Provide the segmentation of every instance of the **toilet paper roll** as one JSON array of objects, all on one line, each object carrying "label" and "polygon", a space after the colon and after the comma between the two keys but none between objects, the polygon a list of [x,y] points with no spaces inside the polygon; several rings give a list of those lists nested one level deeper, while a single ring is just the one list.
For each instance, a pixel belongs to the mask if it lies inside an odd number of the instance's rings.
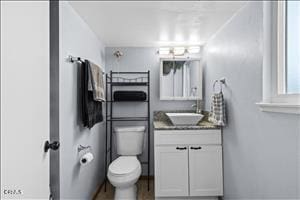
[{"label": "toilet paper roll", "polygon": [[80,164],[82,165],[86,165],[90,163],[94,158],[93,154],[90,152],[88,152],[84,154],[80,159]]}]

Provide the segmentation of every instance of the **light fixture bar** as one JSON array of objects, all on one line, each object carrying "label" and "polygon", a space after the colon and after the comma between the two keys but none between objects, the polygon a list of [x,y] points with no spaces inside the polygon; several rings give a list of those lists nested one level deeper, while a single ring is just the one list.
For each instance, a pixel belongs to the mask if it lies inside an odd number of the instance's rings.
[{"label": "light fixture bar", "polygon": [[187,53],[191,54],[195,54],[199,53],[201,48],[199,47],[201,46],[191,46],[189,47],[163,47],[159,48],[158,53],[161,55],[166,55],[173,54],[175,56],[179,56],[183,55]]}]

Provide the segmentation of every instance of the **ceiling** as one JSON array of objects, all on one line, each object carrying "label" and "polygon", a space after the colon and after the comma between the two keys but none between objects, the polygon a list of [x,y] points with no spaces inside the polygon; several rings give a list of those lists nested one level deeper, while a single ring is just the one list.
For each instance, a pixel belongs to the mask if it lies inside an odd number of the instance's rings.
[{"label": "ceiling", "polygon": [[143,1],[114,1],[71,1],[71,5],[85,21],[97,35],[104,44],[109,47],[124,46],[128,47],[133,46],[157,46],[200,45],[204,44],[207,40],[215,34],[219,28],[229,20],[234,13],[242,7],[247,2],[243,1],[185,1]]}]

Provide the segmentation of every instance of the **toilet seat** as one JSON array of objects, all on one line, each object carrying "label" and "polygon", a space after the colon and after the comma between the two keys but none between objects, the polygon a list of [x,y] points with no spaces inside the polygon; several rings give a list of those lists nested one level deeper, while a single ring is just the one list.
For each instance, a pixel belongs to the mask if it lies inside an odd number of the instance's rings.
[{"label": "toilet seat", "polygon": [[[122,193],[121,198],[124,194],[124,189],[126,188],[130,191],[129,193],[134,196],[135,192],[135,184],[140,176],[141,174],[141,165],[136,156],[121,156],[115,160],[110,164],[107,175],[108,179],[112,185],[116,187],[116,193],[117,197],[120,193]],[[128,198],[131,199],[136,199],[134,198]],[[114,199],[118,199],[120,198],[116,198]]]},{"label": "toilet seat", "polygon": [[130,176],[139,172],[141,167],[140,163],[136,157],[137,156],[120,156],[109,165],[108,173],[112,176],[117,177]]}]

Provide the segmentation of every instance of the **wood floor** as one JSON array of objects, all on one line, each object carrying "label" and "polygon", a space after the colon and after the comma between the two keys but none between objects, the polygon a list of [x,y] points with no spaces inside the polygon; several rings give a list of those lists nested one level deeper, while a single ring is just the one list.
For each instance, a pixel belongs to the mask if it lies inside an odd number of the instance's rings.
[{"label": "wood floor", "polygon": [[[150,181],[150,191],[148,191],[147,184],[147,179],[143,179],[145,178],[141,179],[137,182],[138,192],[138,200],[154,200],[154,183],[152,178]],[[101,189],[94,200],[113,200],[114,189],[112,185],[109,183],[108,182],[106,192],[104,192],[104,185]]]}]

